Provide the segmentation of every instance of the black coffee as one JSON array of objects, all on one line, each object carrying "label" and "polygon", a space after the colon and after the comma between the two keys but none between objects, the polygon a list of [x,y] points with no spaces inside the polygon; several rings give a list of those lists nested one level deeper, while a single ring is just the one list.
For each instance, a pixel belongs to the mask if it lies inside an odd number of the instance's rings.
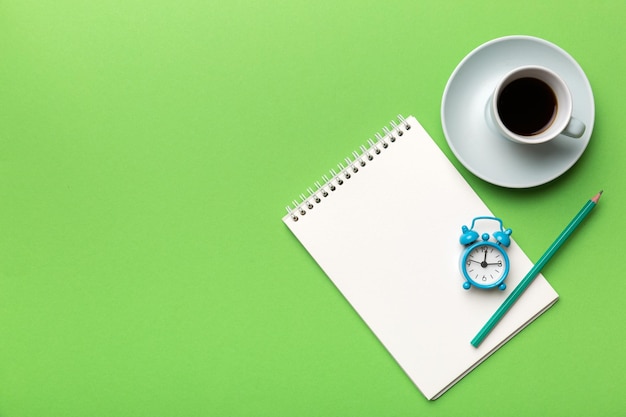
[{"label": "black coffee", "polygon": [[519,135],[530,136],[540,133],[549,127],[553,121],[557,111],[557,99],[551,88],[544,82],[536,78],[526,77],[511,81],[500,93],[497,103],[498,114],[504,125],[511,131]]}]

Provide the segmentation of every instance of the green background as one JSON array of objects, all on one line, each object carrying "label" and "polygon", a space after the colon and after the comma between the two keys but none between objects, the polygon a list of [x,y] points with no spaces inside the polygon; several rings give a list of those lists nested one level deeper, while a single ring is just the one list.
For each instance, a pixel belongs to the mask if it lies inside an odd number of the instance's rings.
[{"label": "green background", "polygon": [[[0,417],[63,416],[517,416],[618,416],[626,411],[625,323],[623,266],[626,194],[623,169],[626,156],[624,111],[626,60],[625,1],[279,1],[4,0],[0,2]],[[599,188],[605,191],[602,202],[543,272],[562,299],[548,312],[434,403],[424,399],[280,220],[285,206],[398,114],[415,115],[493,211],[506,218],[521,246],[535,262],[574,214]],[[445,83],[458,62],[475,47],[493,38],[514,34],[534,35],[552,41],[570,53],[585,70],[595,94],[596,124],[589,147],[577,164],[559,180],[531,190],[510,190],[487,184],[462,167],[447,148],[440,121],[440,102]]]}]

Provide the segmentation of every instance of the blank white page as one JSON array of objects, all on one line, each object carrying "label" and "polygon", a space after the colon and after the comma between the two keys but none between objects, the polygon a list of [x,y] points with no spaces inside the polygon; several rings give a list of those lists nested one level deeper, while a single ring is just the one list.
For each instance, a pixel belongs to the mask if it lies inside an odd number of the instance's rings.
[{"label": "blank white page", "polygon": [[[464,280],[459,269],[459,258],[464,248],[459,243],[462,225],[469,225],[475,216],[494,216],[491,212],[448,160],[415,118],[410,117],[388,131],[353,160],[358,172],[348,166],[305,198],[282,219],[427,399],[435,399],[555,302],[559,296],[540,274],[479,347],[475,349],[469,342],[533,265],[514,240],[507,250],[511,263],[506,290],[462,289]],[[479,233],[499,230],[499,224],[479,222]],[[506,228],[506,213],[498,213],[502,219]],[[365,166],[360,166],[359,159],[363,159]]]}]

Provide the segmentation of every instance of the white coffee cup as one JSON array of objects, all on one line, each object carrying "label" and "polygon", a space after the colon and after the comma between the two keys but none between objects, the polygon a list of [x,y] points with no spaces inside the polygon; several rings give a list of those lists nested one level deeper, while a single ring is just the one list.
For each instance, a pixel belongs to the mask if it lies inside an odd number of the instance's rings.
[{"label": "white coffee cup", "polygon": [[562,134],[574,138],[580,138],[585,130],[585,124],[572,116],[573,101],[570,91],[561,77],[547,68],[539,66],[523,66],[515,69],[506,74],[498,83],[490,99],[489,105],[491,120],[496,130],[507,138],[515,142],[525,144],[535,144],[544,143],[553,139]]}]

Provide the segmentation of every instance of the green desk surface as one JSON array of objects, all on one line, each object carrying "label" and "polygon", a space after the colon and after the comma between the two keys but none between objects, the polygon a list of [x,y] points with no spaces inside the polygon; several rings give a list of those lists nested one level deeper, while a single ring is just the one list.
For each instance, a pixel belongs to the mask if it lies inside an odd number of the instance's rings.
[{"label": "green desk surface", "polygon": [[[626,287],[623,274],[626,140],[625,132],[625,1],[473,1],[267,1],[9,0],[0,2],[0,417],[147,416],[615,416],[626,411],[625,309]],[[605,191],[599,206],[543,272],[562,298],[553,308],[434,403],[421,395],[283,224],[284,207],[399,113],[415,115],[493,211],[502,214],[531,259],[537,259],[586,200],[601,188]],[[454,159],[443,135],[439,111],[444,84],[459,61],[474,48],[491,39],[510,34],[532,35],[552,41],[570,53],[585,70],[595,93],[596,123],[590,146],[576,165],[557,181],[533,189],[511,190],[491,185],[473,176]]]}]

